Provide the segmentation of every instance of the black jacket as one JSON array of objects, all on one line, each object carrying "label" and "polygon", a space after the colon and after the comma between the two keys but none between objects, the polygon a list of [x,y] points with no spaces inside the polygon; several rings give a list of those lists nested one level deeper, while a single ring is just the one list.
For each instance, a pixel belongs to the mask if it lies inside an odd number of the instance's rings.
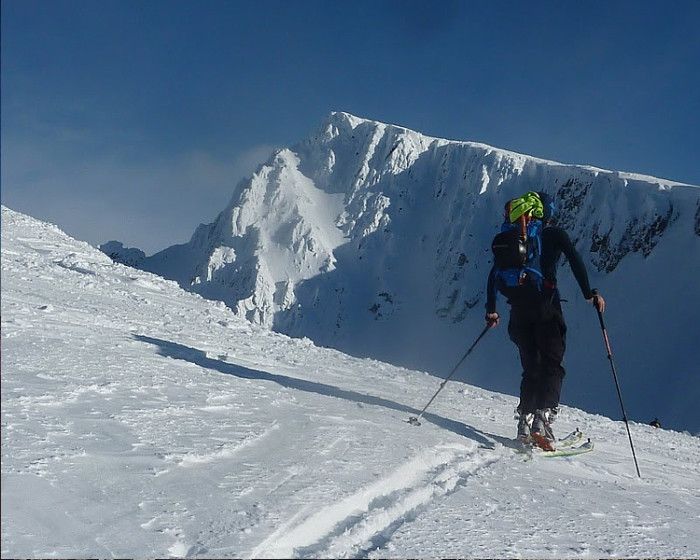
[{"label": "black jacket", "polygon": [[[590,299],[593,295],[583,260],[571,241],[566,231],[558,227],[549,226],[542,229],[541,269],[546,282],[550,287],[556,287],[558,262],[563,252],[566,257],[585,298]],[[496,295],[495,268],[491,269],[488,280],[486,310],[488,314],[496,311]]]}]

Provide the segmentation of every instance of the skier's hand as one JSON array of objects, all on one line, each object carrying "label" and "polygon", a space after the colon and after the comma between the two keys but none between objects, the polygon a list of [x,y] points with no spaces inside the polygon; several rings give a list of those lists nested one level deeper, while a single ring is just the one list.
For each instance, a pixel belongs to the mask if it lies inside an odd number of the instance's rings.
[{"label": "skier's hand", "polygon": [[586,300],[591,303],[592,303],[597,310],[602,313],[604,312],[605,308],[605,302],[604,298],[600,295],[596,293],[592,298]]},{"label": "skier's hand", "polygon": [[487,313],[485,317],[486,322],[492,327],[497,326],[499,323],[499,314],[496,312],[492,313]]}]

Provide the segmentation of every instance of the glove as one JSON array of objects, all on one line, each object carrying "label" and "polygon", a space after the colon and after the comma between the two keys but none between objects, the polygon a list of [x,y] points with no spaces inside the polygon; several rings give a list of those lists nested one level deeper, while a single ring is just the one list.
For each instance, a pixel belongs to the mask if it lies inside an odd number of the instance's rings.
[{"label": "glove", "polygon": [[491,326],[497,326],[499,323],[499,314],[496,312],[489,313],[487,312],[485,316],[485,321]]}]

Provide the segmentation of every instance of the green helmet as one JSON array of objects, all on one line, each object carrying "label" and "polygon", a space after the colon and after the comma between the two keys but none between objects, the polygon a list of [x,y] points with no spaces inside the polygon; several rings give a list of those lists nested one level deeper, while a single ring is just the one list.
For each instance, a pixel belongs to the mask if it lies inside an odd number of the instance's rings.
[{"label": "green helmet", "polygon": [[511,200],[506,204],[505,211],[505,217],[512,223],[516,222],[521,216],[528,215],[540,219],[544,217],[544,206],[538,193],[531,191],[520,197]]}]

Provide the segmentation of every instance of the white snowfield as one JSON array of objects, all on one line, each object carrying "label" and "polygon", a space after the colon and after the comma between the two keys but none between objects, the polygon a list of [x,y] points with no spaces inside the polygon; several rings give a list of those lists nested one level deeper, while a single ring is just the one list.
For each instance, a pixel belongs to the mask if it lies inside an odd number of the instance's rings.
[{"label": "white snowfield", "polygon": [[[565,406],[555,427],[559,436],[579,426],[597,444],[594,452],[576,457],[526,461],[512,450],[514,398],[450,381],[416,428],[405,421],[423,407],[440,383],[435,377],[317,347],[307,340],[294,340],[238,319],[224,306],[183,291],[173,282],[110,262],[104,254],[49,225],[2,207],[2,557],[235,557],[252,558],[579,557],[700,557],[700,440],[693,436],[633,423],[631,427],[642,476],[637,478],[624,424]],[[455,363],[464,350],[455,348]]]}]

